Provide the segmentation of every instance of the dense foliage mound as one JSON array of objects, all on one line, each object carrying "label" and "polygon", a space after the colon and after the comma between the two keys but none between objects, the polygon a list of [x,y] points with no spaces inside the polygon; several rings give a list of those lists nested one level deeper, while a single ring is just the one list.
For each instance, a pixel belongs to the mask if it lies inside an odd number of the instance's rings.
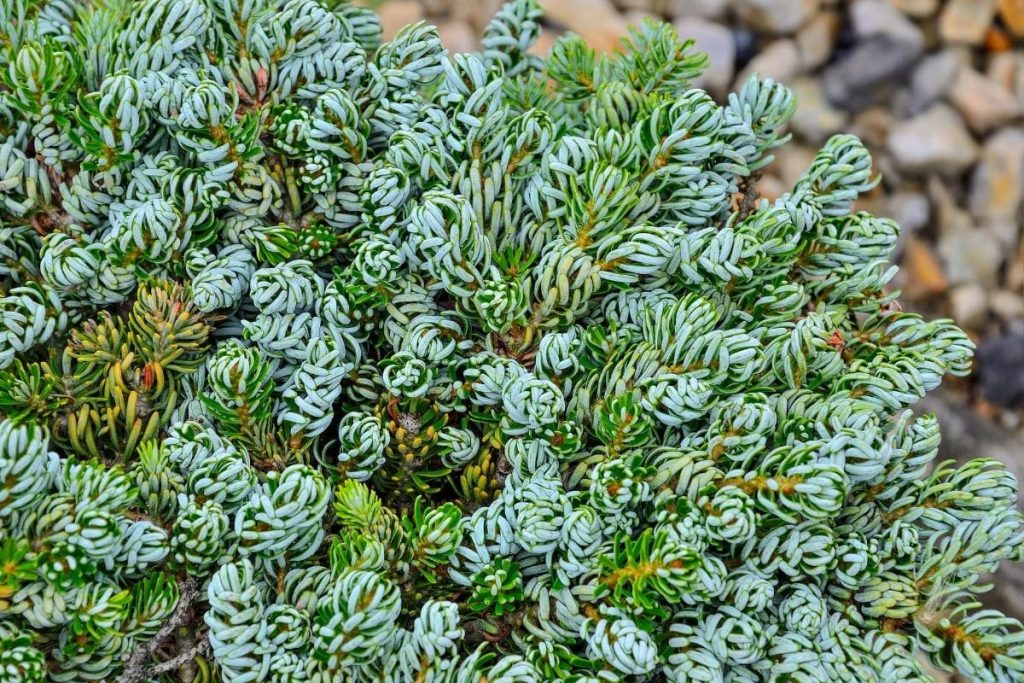
[{"label": "dense foliage mound", "polygon": [[330,0],[0,0],[3,81],[0,87],[0,412],[0,681],[421,681],[463,683],[666,681],[922,681],[919,655],[977,681],[1024,681],[1022,624],[978,604],[982,577],[1022,551],[1015,479],[995,460],[937,464],[938,424],[907,410],[946,375],[967,373],[973,345],[953,324],[901,311],[889,286],[897,225],[850,208],[874,183],[870,157],[853,136],[831,138],[791,192],[771,203],[752,189],[796,104],[785,86],[753,78],[723,106],[688,85],[706,63],[665,24],[636,27],[615,56],[599,56],[572,34],[558,40],[545,60],[527,52],[540,30],[535,0],[512,2],[488,26],[481,55],[447,55],[434,28],[418,23],[381,46],[379,22],[369,10]]}]

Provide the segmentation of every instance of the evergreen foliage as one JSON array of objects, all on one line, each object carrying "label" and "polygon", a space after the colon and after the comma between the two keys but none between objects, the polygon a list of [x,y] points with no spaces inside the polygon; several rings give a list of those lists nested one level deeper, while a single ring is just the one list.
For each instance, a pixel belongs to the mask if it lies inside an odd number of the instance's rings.
[{"label": "evergreen foliage", "polygon": [[543,60],[528,50],[541,31],[536,0],[514,0],[492,20],[479,54],[447,55],[434,27],[412,24],[386,44],[374,13],[341,0],[0,0],[0,681],[501,682],[925,681],[917,656],[976,681],[1024,681],[1024,627],[980,603],[986,577],[1002,560],[1020,561],[1024,539],[1015,478],[995,459],[938,464],[939,424],[909,409],[947,375],[968,373],[973,345],[952,323],[901,311],[890,286],[898,225],[851,208],[876,182],[866,148],[850,135],[830,139],[792,190],[771,203],[751,194],[797,103],[783,85],[754,77],[722,107],[690,84],[707,60],[662,23],[634,27],[616,55],[598,55],[577,36],[562,36]]}]

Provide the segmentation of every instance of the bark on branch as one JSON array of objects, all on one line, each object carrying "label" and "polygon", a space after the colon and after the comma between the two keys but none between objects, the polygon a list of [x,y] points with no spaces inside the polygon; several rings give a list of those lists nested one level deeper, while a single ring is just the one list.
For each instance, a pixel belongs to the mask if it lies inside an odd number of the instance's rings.
[{"label": "bark on branch", "polygon": [[[124,669],[117,683],[137,683],[174,668],[201,653],[208,645],[205,634],[189,652],[182,653],[171,660],[152,666],[148,664],[152,655],[177,629],[188,621],[192,606],[198,595],[198,585],[194,577],[187,577],[179,582],[179,599],[174,611],[152,639],[138,645],[126,658]],[[177,662],[172,666],[166,666],[172,662]]]}]

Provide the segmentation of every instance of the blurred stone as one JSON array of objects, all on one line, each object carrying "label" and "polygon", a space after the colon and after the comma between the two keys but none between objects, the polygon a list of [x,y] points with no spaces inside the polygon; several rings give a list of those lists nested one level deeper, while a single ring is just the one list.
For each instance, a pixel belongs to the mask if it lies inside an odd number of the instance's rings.
[{"label": "blurred stone", "polygon": [[992,311],[1000,318],[1005,321],[1019,320],[1024,319],[1024,296],[1007,290],[999,290],[991,294],[989,304]]},{"label": "blurred stone", "polygon": [[635,11],[650,16],[656,12],[660,3],[656,0],[614,0],[616,7],[622,10],[625,10],[624,14]]},{"label": "blurred stone", "polygon": [[880,35],[860,41],[840,60],[825,70],[824,77],[826,92],[830,100],[838,106],[854,109],[864,108],[901,81],[914,65],[922,51],[921,43],[897,39],[891,36]]},{"label": "blurred stone", "polygon": [[985,32],[995,17],[997,0],[948,0],[939,18],[939,33],[943,40],[950,42],[961,42],[978,45],[982,43]]},{"label": "blurred stone", "polygon": [[[850,132],[862,140],[870,149],[879,150],[885,148],[894,122],[891,112],[883,105],[869,108],[857,113],[850,127]],[[876,163],[881,155],[876,154]]]},{"label": "blurred stone", "polygon": [[760,32],[774,34],[791,34],[807,21],[817,11],[819,4],[818,0],[734,0],[733,8],[741,21]]},{"label": "blurred stone", "polygon": [[929,246],[919,238],[911,236],[906,241],[903,253],[902,266],[906,281],[903,292],[909,301],[918,301],[933,296],[945,293],[948,287],[948,281],[939,262]]},{"label": "blurred stone", "polygon": [[463,22],[448,21],[438,24],[438,32],[444,46],[452,53],[463,53],[476,50],[479,46],[479,40],[477,34],[470,26]]},{"label": "blurred stone", "polygon": [[837,13],[830,11],[823,11],[818,14],[800,29],[795,36],[800,53],[804,69],[808,71],[815,70],[826,63],[834,50],[839,31],[840,22]]},{"label": "blurred stone", "polygon": [[674,17],[696,17],[711,20],[723,19],[727,13],[728,5],[727,0],[670,0],[668,3],[670,15]]},{"label": "blurred stone", "polygon": [[910,235],[921,231],[929,222],[931,215],[930,203],[927,197],[921,193],[909,191],[898,191],[887,198],[885,210],[885,214],[897,222],[901,226],[901,235]]},{"label": "blurred stone", "polygon": [[380,6],[378,13],[380,17],[383,39],[387,41],[394,37],[401,28],[408,24],[419,21],[425,18],[423,5],[417,0],[392,0]]},{"label": "blurred stone", "polygon": [[[500,9],[505,0],[475,0],[468,2],[461,0],[452,0],[449,5],[450,19],[465,22],[471,26],[479,33]],[[541,2],[542,5],[547,12],[549,3]],[[558,3],[565,0],[553,0]]]},{"label": "blurred stone", "polygon": [[883,191],[869,191],[858,196],[855,200],[852,207],[852,212],[863,211],[879,217],[885,216],[885,197]]},{"label": "blurred stone", "polygon": [[600,52],[609,52],[620,46],[620,38],[627,34],[627,24],[608,0],[548,0],[541,3],[547,18],[562,25],[580,35],[589,46]]},{"label": "blurred stone", "polygon": [[806,141],[815,145],[820,145],[830,136],[844,128],[848,119],[847,114],[831,105],[824,96],[820,80],[807,77],[801,77],[794,80],[790,86],[797,99],[797,108],[791,121],[791,129]]},{"label": "blurred stone", "polygon": [[1024,130],[1017,128],[1007,128],[991,136],[983,145],[980,160],[971,178],[969,205],[972,214],[983,221],[1004,220],[1014,223],[1024,198]]},{"label": "blurred stone", "polygon": [[990,56],[986,71],[987,77],[996,82],[1013,94],[1019,106],[1024,108],[1024,52],[1005,52],[996,54]]},{"label": "blurred stone", "polygon": [[766,175],[759,179],[757,186],[760,197],[773,201],[785,193],[787,189],[779,178],[773,175]]},{"label": "blurred stone", "polygon": [[945,273],[950,283],[954,285],[966,282],[976,282],[989,289],[994,289],[998,286],[1000,269],[1007,252],[992,233],[977,226],[975,219],[960,207],[960,201],[938,175],[934,174],[928,177],[928,193],[933,205],[938,237],[937,250],[943,262]]},{"label": "blurred stone", "polygon": [[697,50],[707,53],[710,63],[707,69],[693,84],[697,87],[703,87],[717,96],[724,95],[732,81],[735,61],[735,44],[732,31],[726,27],[703,19],[691,17],[677,20],[674,25],[681,39],[693,39]]},{"label": "blurred stone", "polygon": [[906,15],[916,18],[924,18],[932,16],[939,9],[939,0],[889,0],[889,2]]},{"label": "blurred stone", "polygon": [[977,353],[982,393],[987,400],[997,405],[1011,407],[1024,403],[1024,335],[1008,335],[984,341],[979,346]]},{"label": "blurred stone", "polygon": [[936,173],[948,176],[956,175],[967,169],[977,158],[977,146],[967,131],[961,118],[948,106],[940,104],[909,120],[897,122],[891,131],[888,142],[889,149],[898,168],[909,173]]},{"label": "blurred stone", "polygon": [[[1020,412],[1008,409],[1004,409],[998,413],[997,418],[1002,427],[1011,430],[1017,430],[1021,425],[1024,418]],[[1009,616],[1013,614],[1012,610],[1017,606],[1021,605],[1022,600],[1018,600],[1012,603],[1005,602],[1001,603],[996,602],[995,606]],[[1017,576],[1017,585],[1024,579],[1024,571],[1018,568],[1016,572]],[[988,596],[983,604],[992,604],[991,601],[1001,599],[998,597],[992,596]],[[1021,442],[1021,449],[1024,450],[1024,442]],[[1018,501],[1018,509],[1022,506]],[[1006,581],[1006,578],[996,580]]]},{"label": "blurred stone", "polygon": [[733,31],[736,54],[736,65],[746,65],[757,54],[758,42],[758,37],[753,31],[746,27],[741,25],[733,26]]},{"label": "blurred stone", "polygon": [[1003,248],[995,237],[983,229],[959,224],[939,237],[938,250],[943,262],[946,275],[950,283],[956,284],[968,282],[975,282],[985,287],[992,288],[996,286],[1000,269],[1005,253]]},{"label": "blurred stone", "polygon": [[448,0],[420,0],[420,3],[423,7],[425,12],[429,15],[439,15],[448,11]]},{"label": "blurred stone", "polygon": [[532,45],[528,51],[531,54],[537,55],[545,58],[550,52],[552,46],[561,33],[546,26],[539,36],[536,42]]},{"label": "blurred stone", "polygon": [[634,10],[628,10],[622,13],[622,18],[626,24],[633,26],[639,26],[646,20],[655,20],[660,21],[662,20],[660,16],[652,12],[645,10]]},{"label": "blurred stone", "polygon": [[983,41],[983,46],[986,51],[991,53],[1004,52],[1013,48],[1013,41],[1007,32],[992,24],[986,31]]},{"label": "blurred stone", "polygon": [[986,290],[979,284],[972,282],[968,282],[954,288],[950,295],[950,300],[952,311],[952,316],[955,322],[963,328],[972,329],[978,329],[985,323],[987,312],[987,301]]},{"label": "blurred stone", "polygon": [[1006,268],[1005,279],[1005,286],[1013,291],[1020,292],[1024,292],[1024,240],[1021,240],[1016,250],[1011,256]]},{"label": "blurred stone", "polygon": [[949,92],[949,100],[960,112],[971,129],[977,133],[986,133],[1006,123],[1020,115],[1020,107],[1012,94],[998,83],[970,68],[961,68],[956,79]]},{"label": "blurred stone", "polygon": [[979,227],[981,227],[999,243],[1004,250],[1012,251],[1014,247],[1018,242],[1020,238],[1020,222],[1015,216],[1013,217],[998,217],[988,219],[979,223]]},{"label": "blurred stone", "polygon": [[807,170],[811,166],[817,152],[816,148],[811,147],[797,143],[791,143],[774,150],[775,158],[772,167],[777,173],[783,185],[787,190],[793,187],[797,181]]},{"label": "blurred stone", "polygon": [[756,73],[762,78],[771,78],[779,82],[788,83],[794,79],[800,72],[801,68],[800,54],[795,41],[788,39],[778,39],[771,43],[752,59],[742,71],[735,82],[734,89],[738,89],[752,74]]},{"label": "blurred stone", "polygon": [[858,0],[850,7],[849,14],[855,35],[861,39],[869,38],[877,36],[888,36],[898,41],[910,44],[917,44],[923,49],[923,36],[920,29],[909,19],[886,0]]},{"label": "blurred stone", "polygon": [[1024,0],[999,0],[998,5],[999,13],[1003,23],[1009,31],[1019,38],[1024,38]]},{"label": "blurred stone", "polygon": [[911,110],[916,113],[924,110],[945,96],[952,86],[961,67],[961,57],[954,50],[946,50],[929,55],[921,60],[914,70],[911,80]]}]

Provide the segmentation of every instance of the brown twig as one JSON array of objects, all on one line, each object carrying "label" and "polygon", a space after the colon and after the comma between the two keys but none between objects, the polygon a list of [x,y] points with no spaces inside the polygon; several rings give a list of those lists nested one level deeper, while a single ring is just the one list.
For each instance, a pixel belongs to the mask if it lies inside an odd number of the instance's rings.
[{"label": "brown twig", "polygon": [[758,182],[760,178],[760,172],[755,172],[741,180],[739,186],[739,190],[734,197],[734,209],[738,214],[738,220],[743,220],[756,210],[760,194],[758,188]]},{"label": "brown twig", "polygon": [[[148,666],[148,660],[176,629],[187,621],[193,603],[198,595],[198,586],[194,577],[188,577],[179,582],[180,597],[173,613],[152,639],[140,644],[126,659],[124,670],[118,679],[118,683],[138,683],[160,672],[170,670],[170,668],[157,670],[167,662],[152,667]],[[194,657],[199,651],[179,655],[175,660],[188,656]],[[207,641],[205,637],[195,647],[202,648]],[[183,662],[179,662],[174,666],[178,666]]]},{"label": "brown twig", "polygon": [[210,648],[210,644],[207,636],[207,632],[204,631],[199,637],[197,642],[189,649],[173,658],[155,665],[146,672],[146,678],[155,677],[161,674],[166,673],[179,668],[195,660],[197,656],[208,654]]}]

